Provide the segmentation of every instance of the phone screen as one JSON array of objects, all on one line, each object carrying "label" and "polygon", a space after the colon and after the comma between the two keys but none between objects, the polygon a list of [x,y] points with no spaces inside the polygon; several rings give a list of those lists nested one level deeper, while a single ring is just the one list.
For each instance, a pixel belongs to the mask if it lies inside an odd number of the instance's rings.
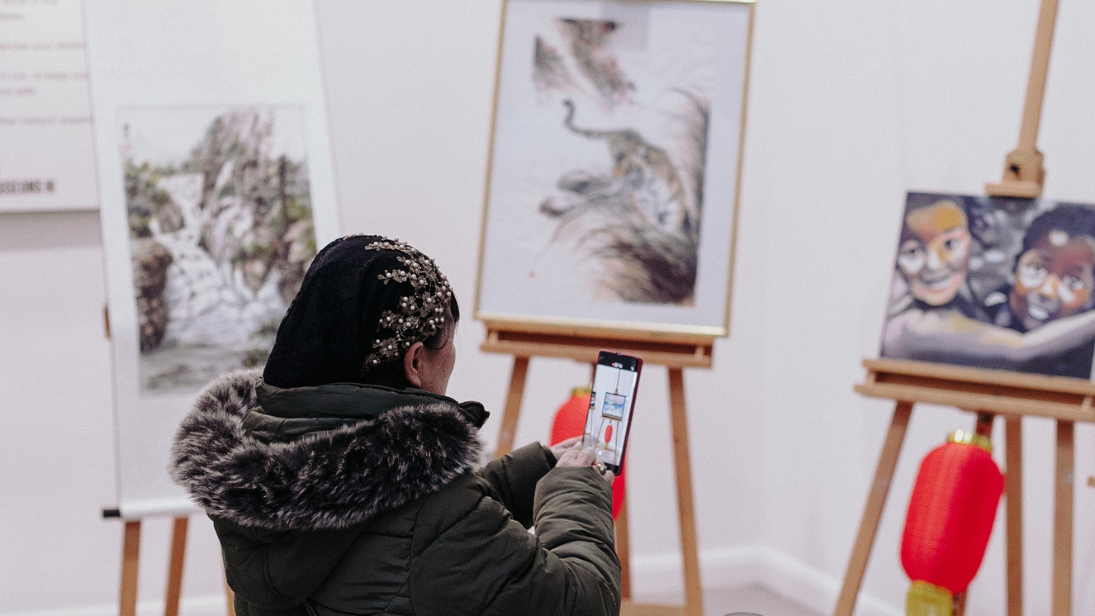
[{"label": "phone screen", "polygon": [[601,351],[595,371],[589,408],[587,414],[583,445],[595,449],[597,462],[603,462],[612,472],[617,472],[623,461],[642,361],[637,357]]}]

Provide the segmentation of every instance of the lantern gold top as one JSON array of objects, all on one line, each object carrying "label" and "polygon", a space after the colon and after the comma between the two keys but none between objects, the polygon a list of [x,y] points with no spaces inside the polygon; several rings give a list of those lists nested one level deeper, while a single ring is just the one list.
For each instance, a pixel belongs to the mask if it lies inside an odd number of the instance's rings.
[{"label": "lantern gold top", "polygon": [[949,435],[948,442],[971,445],[977,446],[991,454],[993,451],[991,440],[988,436],[982,435],[972,431],[956,430]]}]

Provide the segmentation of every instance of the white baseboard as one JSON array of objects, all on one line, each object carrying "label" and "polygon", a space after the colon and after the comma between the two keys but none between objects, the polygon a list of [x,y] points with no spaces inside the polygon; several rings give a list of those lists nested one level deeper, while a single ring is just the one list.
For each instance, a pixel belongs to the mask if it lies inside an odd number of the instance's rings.
[{"label": "white baseboard", "polygon": [[[821,572],[772,548],[757,546],[751,547],[701,550],[699,555],[703,587],[708,588],[733,588],[751,585],[760,585],[804,608],[828,615],[836,603],[841,587],[841,579]],[[636,556],[631,560],[633,587],[636,595],[643,598],[656,599],[683,595],[682,561],[679,553]],[[905,616],[903,606],[895,606],[862,592],[856,603],[856,616]]]},{"label": "white baseboard", "polygon": [[[701,550],[699,555],[704,588],[732,588],[757,584],[805,608],[829,615],[839,595],[841,580],[810,567],[774,549],[766,547],[745,547]],[[631,560],[633,585],[637,597],[662,600],[683,595],[682,561],[679,553],[636,556]],[[186,597],[181,601],[180,616],[224,616],[226,607],[223,593],[196,597]],[[98,605],[68,609],[5,613],[0,616],[117,616],[118,605]],[[857,602],[856,616],[904,616],[904,610],[862,593]],[[137,616],[162,616],[164,605],[162,600],[141,601],[137,607]]]}]

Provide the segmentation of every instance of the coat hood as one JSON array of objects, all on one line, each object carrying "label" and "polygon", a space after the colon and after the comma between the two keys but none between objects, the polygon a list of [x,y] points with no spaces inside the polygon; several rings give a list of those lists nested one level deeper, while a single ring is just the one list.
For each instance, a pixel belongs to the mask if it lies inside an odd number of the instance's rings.
[{"label": "coat hood", "polygon": [[488,415],[477,402],[464,403],[418,390],[400,390],[357,384],[340,384],[283,390],[263,384],[260,371],[239,371],[222,376],[204,389],[177,432],[172,453],[171,475],[211,517],[224,519],[240,526],[267,530],[344,529],[366,521],[378,514],[439,490],[477,463],[483,449],[476,432]]}]

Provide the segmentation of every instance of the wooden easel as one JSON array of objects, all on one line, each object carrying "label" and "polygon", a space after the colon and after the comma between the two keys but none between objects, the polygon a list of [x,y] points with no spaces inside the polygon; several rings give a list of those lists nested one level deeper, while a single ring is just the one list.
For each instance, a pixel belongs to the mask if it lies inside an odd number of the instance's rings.
[{"label": "wooden easel", "polygon": [[[137,601],[141,520],[124,520],[124,531],[121,580],[120,589],[119,616],[136,616]],[[172,538],[167,580],[164,612],[165,616],[178,616],[181,594],[183,567],[189,518],[185,516],[175,516],[173,520]],[[227,616],[235,616],[232,591],[225,583],[227,603]],[[117,508],[103,511],[103,518],[121,517]]]},{"label": "wooden easel", "polygon": [[1095,422],[1095,384],[1082,380],[900,360],[865,360],[869,372],[865,382],[855,387],[856,391],[869,396],[896,400],[896,405],[846,572],[834,616],[851,616],[865,570],[914,403],[919,402],[954,406],[962,409],[1003,415],[1005,419],[1006,522],[1006,554],[1007,616],[1022,616],[1022,448],[1021,417],[1026,416],[1048,417],[1057,420],[1056,445],[1053,599],[1053,616],[1071,615],[1072,524],[1074,477],[1074,424],[1078,421]]},{"label": "wooden easel", "polygon": [[704,616],[695,525],[683,372],[684,367],[711,367],[713,338],[709,336],[648,334],[638,341],[636,334],[607,329],[578,331],[564,327],[487,322],[487,336],[481,347],[483,351],[512,354],[514,361],[496,454],[500,456],[512,450],[530,358],[537,356],[569,358],[594,365],[600,349],[611,349],[624,353],[640,355],[646,364],[665,365],[668,369],[673,444],[685,587],[685,606],[642,604],[632,603],[629,559],[629,542],[626,501],[616,523],[616,545],[622,568],[623,615],[630,616],[677,615],[682,616]]},{"label": "wooden easel", "polygon": [[[896,400],[896,405],[833,616],[848,616],[852,614],[912,410],[915,402],[933,403],[1005,416],[1007,616],[1022,616],[1022,449],[1021,418],[1028,415],[1052,418],[1057,421],[1056,448],[1053,596],[1053,616],[1071,615],[1072,539],[1074,472],[1074,424],[1078,421],[1095,422],[1095,384],[1083,380],[907,361],[867,360],[868,376],[866,382],[854,388],[865,395]],[[1045,177],[1044,158],[1036,145],[1058,4],[1058,0],[1041,0],[1018,146],[1006,156],[1002,182],[985,185],[987,194],[994,196],[1034,199],[1041,195]]]},{"label": "wooden easel", "polygon": [[[124,520],[124,530],[121,580],[120,585],[119,616],[136,616],[138,571],[141,519]],[[182,576],[189,517],[185,516],[174,516],[173,521],[172,539],[165,599],[165,616],[178,616],[181,596]],[[235,616],[234,603],[234,596],[226,581],[227,616]],[[109,307],[104,305],[103,312],[105,337],[109,340],[111,336]],[[103,518],[122,518],[120,509],[103,509]]]}]

